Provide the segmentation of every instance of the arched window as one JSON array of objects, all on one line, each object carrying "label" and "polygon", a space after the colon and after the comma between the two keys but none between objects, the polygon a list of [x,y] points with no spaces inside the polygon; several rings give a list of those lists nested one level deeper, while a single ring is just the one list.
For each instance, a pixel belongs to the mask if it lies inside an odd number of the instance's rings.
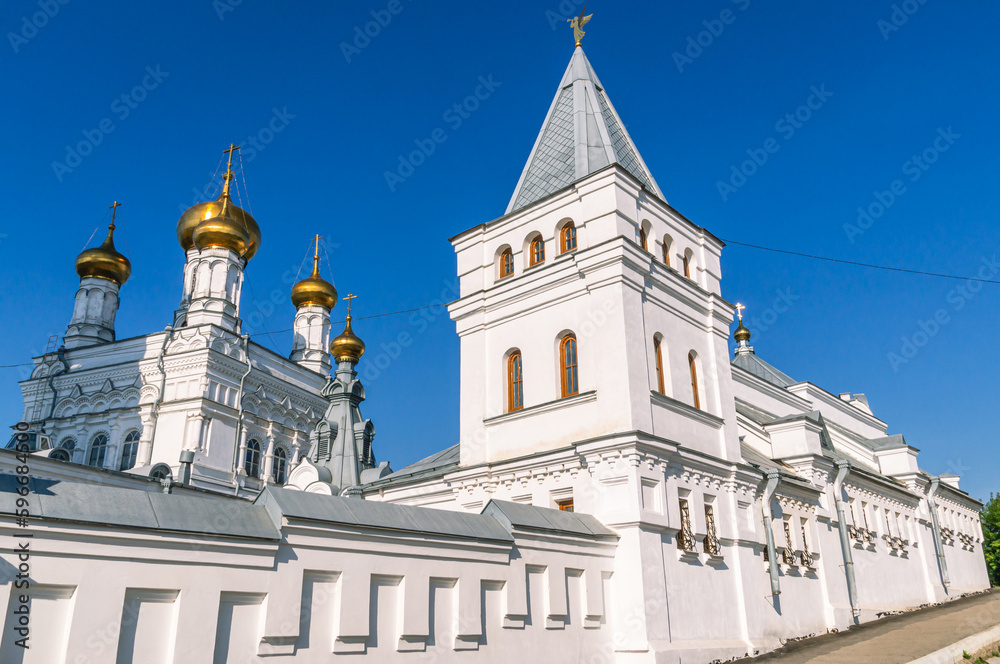
[{"label": "arched window", "polygon": [[72,438],[66,438],[60,443],[59,448],[71,451],[76,448],[76,440]]},{"label": "arched window", "polygon": [[63,448],[58,448],[49,453],[49,458],[52,459],[66,462],[70,462],[70,456],[69,451]]},{"label": "arched window", "polygon": [[672,238],[668,235],[664,237],[662,246],[663,248],[663,259],[665,264],[669,267],[671,266],[671,261],[670,257],[672,246]]},{"label": "arched window", "polygon": [[105,460],[108,442],[108,438],[106,434],[101,433],[96,436],[91,443],[90,454],[88,460],[88,465],[96,467],[104,467]]},{"label": "arched window", "polygon": [[156,480],[163,480],[171,477],[170,467],[165,464],[157,464],[150,474],[150,478]]},{"label": "arched window", "polygon": [[561,392],[563,397],[574,395],[579,392],[578,371],[578,364],[577,341],[574,335],[570,334],[562,339],[560,343]]},{"label": "arched window", "polygon": [[140,436],[140,432],[136,430],[129,432],[124,441],[120,470],[125,471],[134,468],[137,460],[137,453]]},{"label": "arched window", "polygon": [[658,337],[654,337],[654,350],[656,371],[658,390],[660,394],[665,394],[665,381],[663,369],[662,348],[661,338],[657,336]]},{"label": "arched window", "polygon": [[684,252],[683,259],[683,270],[684,276],[690,279],[691,277],[691,270],[693,259],[693,253],[690,249]]},{"label": "arched window", "polygon": [[544,262],[545,258],[544,240],[540,236],[533,239],[530,244],[530,265],[533,266]]},{"label": "arched window", "polygon": [[512,275],[514,271],[514,265],[512,251],[508,248],[501,253],[499,260],[499,277],[502,278]]},{"label": "arched window", "polygon": [[693,395],[693,403],[694,407],[700,409],[701,407],[700,402],[698,380],[696,358],[695,354],[693,351],[689,353],[688,358],[689,367],[691,378],[691,383]]},{"label": "arched window", "polygon": [[277,485],[282,485],[286,482],[287,460],[287,454],[283,447],[276,447],[272,465],[272,473],[274,481]]},{"label": "arched window", "polygon": [[645,228],[640,228],[639,236],[640,242],[642,249],[648,251],[648,247],[647,234]]},{"label": "arched window", "polygon": [[248,477],[258,478],[260,473],[261,447],[260,443],[255,439],[249,439],[246,446],[244,465],[244,469]]},{"label": "arched window", "polygon": [[573,222],[569,222],[560,230],[560,253],[563,253],[577,249],[577,232]]},{"label": "arched window", "polygon": [[509,356],[507,364],[507,390],[508,398],[507,409],[509,413],[518,410],[524,407],[523,392],[523,372],[522,357],[520,351],[515,351]]}]

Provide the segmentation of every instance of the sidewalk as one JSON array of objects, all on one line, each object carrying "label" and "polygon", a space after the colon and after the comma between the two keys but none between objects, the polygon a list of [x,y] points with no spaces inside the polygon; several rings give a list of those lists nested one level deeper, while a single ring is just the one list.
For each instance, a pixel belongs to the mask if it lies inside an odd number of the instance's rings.
[{"label": "sidewalk", "polygon": [[862,625],[841,633],[825,635],[789,644],[774,652],[755,658],[738,660],[745,664],[768,662],[786,664],[906,664],[972,636],[1000,625],[1000,588],[992,592],[962,599],[942,605],[887,618]]}]

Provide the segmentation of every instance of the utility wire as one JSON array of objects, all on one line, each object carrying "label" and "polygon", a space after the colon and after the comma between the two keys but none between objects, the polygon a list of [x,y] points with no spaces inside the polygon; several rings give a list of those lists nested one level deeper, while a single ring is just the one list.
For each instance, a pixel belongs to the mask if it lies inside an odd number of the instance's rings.
[{"label": "utility wire", "polygon": [[[737,245],[760,250],[779,253],[812,259],[876,269],[940,278],[953,279],[995,284],[1000,284],[1000,281],[973,277],[969,277],[878,265],[820,256],[729,240],[722,240],[727,244]],[[372,319],[414,312],[448,305],[442,303],[422,306],[408,309],[352,318],[357,321]],[[293,331],[294,327],[270,332],[266,331],[253,336],[269,336]],[[0,365],[0,369],[13,368],[24,366],[33,366],[33,363],[19,363],[21,364]],[[331,321],[331,325],[345,322],[341,321]],[[251,285],[251,297],[253,295]]]},{"label": "utility wire", "polygon": [[729,240],[722,240],[727,244],[737,245],[762,250],[831,262],[884,270],[935,277],[996,284],[1000,284],[999,280],[994,280],[937,273],[893,267],[876,265],[841,259],[832,258],[767,247]]}]

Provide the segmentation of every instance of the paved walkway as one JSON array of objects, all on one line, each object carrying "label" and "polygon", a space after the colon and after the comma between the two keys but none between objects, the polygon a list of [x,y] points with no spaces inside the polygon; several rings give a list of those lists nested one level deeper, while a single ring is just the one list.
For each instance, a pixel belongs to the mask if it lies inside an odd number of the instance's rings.
[{"label": "paved walkway", "polygon": [[757,658],[738,660],[746,664],[765,662],[788,664],[905,664],[1000,624],[1000,588],[992,592],[901,615],[893,616],[852,628],[846,632],[825,635],[789,644],[776,651]]}]

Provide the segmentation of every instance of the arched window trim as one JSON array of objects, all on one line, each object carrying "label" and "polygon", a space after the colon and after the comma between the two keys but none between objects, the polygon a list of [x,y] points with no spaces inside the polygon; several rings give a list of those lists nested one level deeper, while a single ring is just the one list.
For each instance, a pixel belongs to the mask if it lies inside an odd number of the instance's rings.
[{"label": "arched window trim", "polygon": [[500,254],[498,258],[498,269],[499,279],[505,278],[514,274],[514,269],[513,254],[511,248],[505,248]]},{"label": "arched window trim", "polygon": [[685,277],[691,279],[691,264],[693,257],[693,253],[691,250],[687,250],[683,255],[683,273]]},{"label": "arched window trim", "polygon": [[545,262],[545,246],[543,238],[539,235],[537,235],[530,240],[528,250],[529,248],[529,266],[533,266],[541,264]]},{"label": "arched window trim", "polygon": [[523,380],[523,358],[520,351],[515,350],[508,355],[507,364],[507,412],[513,412],[520,410],[524,407]]},{"label": "arched window trim", "polygon": [[648,236],[647,232],[645,228],[640,228],[639,234],[640,244],[643,250],[648,251]]},{"label": "arched window trim", "polygon": [[246,447],[244,461],[244,471],[248,477],[256,478],[260,478],[261,446],[260,442],[256,438],[251,438],[246,442]]},{"label": "arched window trim", "polygon": [[287,481],[288,453],[282,445],[275,448],[272,464],[272,477],[276,485],[284,485]]},{"label": "arched window trim", "polygon": [[134,468],[137,461],[138,444],[142,433],[137,429],[133,429],[127,433],[123,441],[122,450],[122,455],[118,470],[125,471]]},{"label": "arched window trim", "polygon": [[665,379],[663,370],[662,347],[662,338],[658,335],[653,338],[655,364],[658,392],[665,395]]},{"label": "arched window trim", "polygon": [[576,250],[578,246],[577,237],[577,230],[573,221],[568,221],[560,230],[560,254],[567,253]]},{"label": "arched window trim", "polygon": [[663,259],[666,266],[670,267],[671,263],[670,256],[672,241],[669,235],[664,237],[662,246],[663,248]]},{"label": "arched window trim", "polygon": [[699,390],[697,363],[697,358],[693,350],[688,355],[688,361],[691,378],[691,383],[693,395],[693,404],[696,409],[701,409],[701,402]]},{"label": "arched window trim", "polygon": [[578,347],[576,336],[571,333],[566,335],[560,340],[559,349],[561,396],[566,397],[575,395],[579,393],[579,376]]},{"label": "arched window trim", "polygon": [[106,460],[107,449],[109,442],[109,438],[108,434],[104,432],[100,432],[94,436],[91,442],[87,458],[87,464],[92,467],[103,468]]}]

